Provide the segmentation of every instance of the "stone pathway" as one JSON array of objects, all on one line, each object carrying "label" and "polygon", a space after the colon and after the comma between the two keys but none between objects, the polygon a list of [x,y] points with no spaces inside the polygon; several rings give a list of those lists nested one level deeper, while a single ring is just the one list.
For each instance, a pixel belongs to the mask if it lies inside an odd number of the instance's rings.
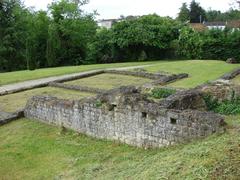
[{"label": "stone pathway", "polygon": [[60,76],[54,76],[52,77],[39,79],[26,81],[18,83],[11,84],[2,86],[0,86],[0,96],[3,95],[9,94],[22,91],[25,90],[32,89],[34,88],[47,86],[49,83],[56,82],[60,82],[72,80],[80,78],[86,76],[92,75],[99,74],[103,72],[103,70],[128,70],[138,68],[142,68],[152,66],[154,65],[145,65],[143,66],[134,66],[119,68],[111,68],[98,70],[94,70],[90,71],[77,73],[64,75]]}]

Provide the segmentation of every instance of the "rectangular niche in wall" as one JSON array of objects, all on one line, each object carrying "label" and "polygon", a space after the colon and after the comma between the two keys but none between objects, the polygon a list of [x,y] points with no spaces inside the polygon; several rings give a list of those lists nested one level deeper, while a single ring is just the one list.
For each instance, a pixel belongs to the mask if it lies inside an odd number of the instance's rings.
[{"label": "rectangular niche in wall", "polygon": [[177,119],[173,118],[170,118],[170,123],[173,124],[177,124]]},{"label": "rectangular niche in wall", "polygon": [[118,105],[112,104],[110,106],[109,104],[108,110],[110,111],[114,111],[117,106]]},{"label": "rectangular niche in wall", "polygon": [[146,112],[142,112],[142,118],[147,118],[147,113]]}]

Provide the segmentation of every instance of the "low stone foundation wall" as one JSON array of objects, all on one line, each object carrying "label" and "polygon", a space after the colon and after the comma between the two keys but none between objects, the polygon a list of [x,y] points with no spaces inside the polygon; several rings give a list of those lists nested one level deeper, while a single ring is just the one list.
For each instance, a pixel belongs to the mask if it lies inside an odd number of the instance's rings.
[{"label": "low stone foundation wall", "polygon": [[156,80],[155,83],[155,84],[159,84],[164,82],[164,83],[181,79],[189,77],[188,76],[188,74],[182,73],[184,74],[172,75],[170,73],[170,75],[155,73],[151,73],[143,71],[128,71],[112,70],[106,70],[103,72],[107,73],[118,74],[125,75],[129,75],[139,77],[146,78],[154,80]]},{"label": "low stone foundation wall", "polygon": [[230,80],[234,78],[239,75],[240,75],[240,68],[239,68],[235,70],[222,76],[221,79],[228,80]]},{"label": "low stone foundation wall", "polygon": [[4,125],[20,118],[24,117],[24,111],[22,110],[19,111],[14,113],[10,113],[2,112],[0,110],[0,126]]},{"label": "low stone foundation wall", "polygon": [[62,100],[52,97],[34,97],[28,101],[25,111],[25,117],[30,118],[37,119],[47,123],[66,127],[87,135],[98,138],[102,138],[111,140],[115,140],[132,145],[145,148],[156,147],[160,147],[182,142],[187,142],[197,138],[204,137],[217,132],[222,132],[224,128],[224,119],[220,116],[213,113],[187,109],[181,110],[168,109],[159,103],[154,102],[148,99],[140,93],[137,89],[131,88],[120,88],[122,89],[112,91],[108,93],[100,95],[98,97],[77,101]]},{"label": "low stone foundation wall", "polygon": [[203,93],[208,94],[214,97],[214,98],[220,100],[218,101],[231,100],[233,98],[240,97],[240,86],[238,85],[233,84],[229,82],[228,83],[220,82],[214,82],[209,84],[208,84],[204,86],[197,88]]},{"label": "low stone foundation wall", "polygon": [[84,86],[68,85],[69,84],[55,83],[50,83],[49,86],[52,87],[62,88],[65,89],[74,90],[86,92],[93,93],[104,93],[107,91],[102,89],[97,88],[93,88]]}]

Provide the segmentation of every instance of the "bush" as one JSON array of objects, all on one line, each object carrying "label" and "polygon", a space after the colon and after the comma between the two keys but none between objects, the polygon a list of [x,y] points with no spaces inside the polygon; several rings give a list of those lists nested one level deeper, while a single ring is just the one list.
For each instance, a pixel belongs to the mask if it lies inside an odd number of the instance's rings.
[{"label": "bush", "polygon": [[148,59],[146,52],[144,50],[142,51],[141,52],[138,58],[138,61],[144,61]]},{"label": "bush", "polygon": [[188,27],[186,27],[181,29],[179,38],[178,43],[177,51],[180,56],[185,57],[189,59],[206,59],[225,60],[229,58],[230,57],[232,57],[238,60],[240,59],[240,54],[238,48],[240,45],[240,31],[238,30],[227,29],[223,30],[218,29],[206,30],[201,32],[195,31]]},{"label": "bush", "polygon": [[226,100],[222,102],[220,102],[216,99],[209,95],[204,96],[204,99],[208,108],[208,110],[225,115],[233,115],[240,114],[240,97],[234,97],[234,92],[231,100]]},{"label": "bush", "polygon": [[159,99],[166,98],[170,96],[171,95],[175,94],[176,92],[177,91],[173,89],[161,88],[155,88],[151,91],[150,96],[157,99]]}]

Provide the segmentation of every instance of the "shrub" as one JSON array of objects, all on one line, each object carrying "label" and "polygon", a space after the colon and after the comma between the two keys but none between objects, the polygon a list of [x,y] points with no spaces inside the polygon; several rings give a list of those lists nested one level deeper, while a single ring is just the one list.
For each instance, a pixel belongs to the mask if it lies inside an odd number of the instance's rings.
[{"label": "shrub", "polygon": [[208,110],[213,111],[219,106],[219,103],[217,99],[216,98],[212,98],[214,97],[210,95],[204,95],[203,98],[207,106]]},{"label": "shrub", "polygon": [[142,51],[141,52],[138,58],[138,61],[144,61],[148,59],[146,52],[144,50]]},{"label": "shrub", "polygon": [[171,95],[175,94],[176,92],[177,91],[173,89],[161,88],[155,88],[151,91],[150,96],[157,99],[159,99],[166,98],[170,96]]},{"label": "shrub", "polygon": [[209,95],[204,96],[204,99],[208,108],[208,110],[225,115],[233,115],[240,114],[240,97],[234,97],[234,92],[231,100],[226,100],[222,102],[220,102],[216,99]]}]

